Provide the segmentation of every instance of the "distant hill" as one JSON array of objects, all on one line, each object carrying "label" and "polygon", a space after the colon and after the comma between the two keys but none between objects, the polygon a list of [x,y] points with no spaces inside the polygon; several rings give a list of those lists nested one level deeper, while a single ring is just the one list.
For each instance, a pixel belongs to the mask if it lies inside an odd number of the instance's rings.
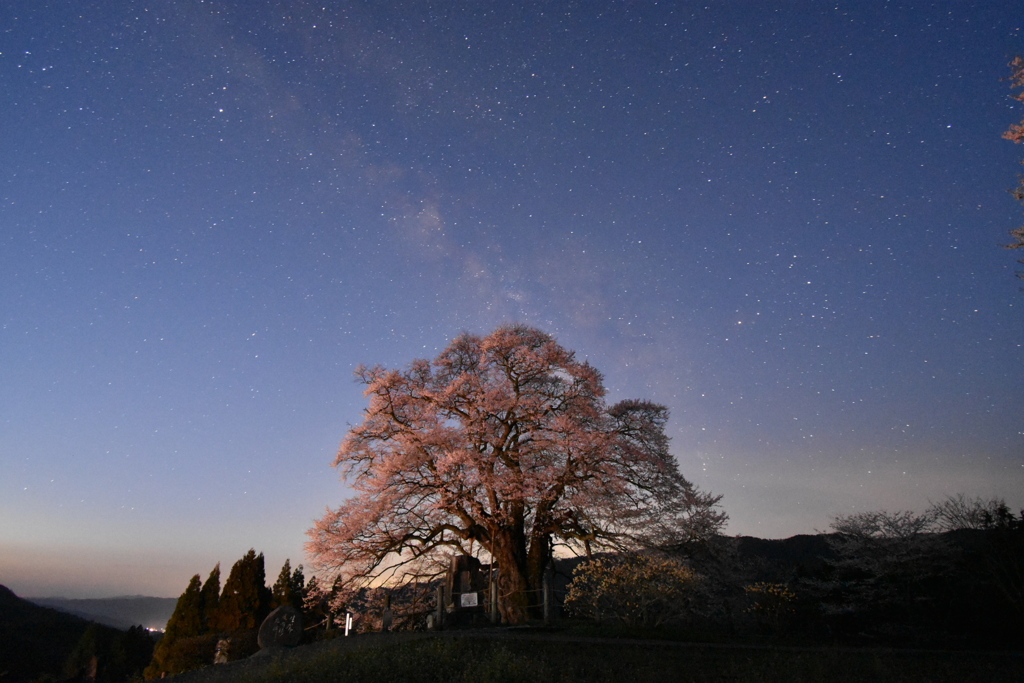
[{"label": "distant hill", "polygon": [[0,680],[5,682],[35,680],[45,675],[59,677],[65,662],[90,623],[84,619],[49,608],[40,606],[17,596],[6,587],[0,585]]},{"label": "distant hill", "polygon": [[829,541],[836,534],[818,534],[816,535],[798,535],[784,539],[763,539],[745,536],[734,537],[735,548],[740,558],[757,565],[758,575],[755,580],[780,580],[792,573],[801,576],[813,575],[821,571],[829,560],[835,559],[835,553]]},{"label": "distant hill", "polygon": [[93,621],[120,629],[127,629],[138,624],[152,630],[163,630],[175,607],[177,599],[139,596],[124,596],[104,599],[28,598],[35,604],[52,608]]}]

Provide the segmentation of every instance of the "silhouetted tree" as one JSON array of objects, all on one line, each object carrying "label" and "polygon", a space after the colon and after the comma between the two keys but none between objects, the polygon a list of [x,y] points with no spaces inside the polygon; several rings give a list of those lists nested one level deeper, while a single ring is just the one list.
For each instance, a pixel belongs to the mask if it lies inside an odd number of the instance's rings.
[{"label": "silhouetted tree", "polygon": [[838,595],[839,607],[845,607],[868,616],[875,622],[891,621],[895,617],[916,613],[930,596],[929,589],[935,579],[950,570],[944,541],[934,533],[934,517],[928,513],[873,511],[837,517],[831,525],[836,534],[829,538],[836,556],[832,563],[843,589]]},{"label": "silhouetted tree", "polygon": [[147,629],[140,625],[136,625],[115,637],[111,647],[109,662],[110,681],[118,682],[138,679],[151,659],[154,649],[154,642],[153,638]]},{"label": "silhouetted tree", "polygon": [[1001,499],[987,500],[956,495],[932,506],[924,513],[876,511],[838,517],[831,526],[837,533],[828,538],[836,557],[828,561],[833,571],[829,580],[817,585],[825,588],[822,602],[833,615],[846,615],[856,631],[891,640],[896,635],[919,644],[940,643],[945,639],[955,638],[983,644],[1015,642],[1022,630],[1024,611],[1024,518],[1013,515]]},{"label": "silhouetted tree", "polygon": [[96,624],[91,624],[82,635],[68,659],[65,665],[65,674],[70,677],[80,678],[91,676],[95,679],[99,678],[99,660],[109,648],[110,635],[107,628]]},{"label": "silhouetted tree", "polygon": [[932,518],[934,528],[939,531],[952,531],[970,529],[985,529],[990,528],[995,524],[1001,510],[1007,506],[1002,498],[983,499],[979,497],[969,498],[962,493],[949,497],[931,506],[927,513]]},{"label": "silhouetted tree", "polygon": [[1001,597],[1008,613],[1007,622],[1015,629],[1017,639],[1024,633],[1024,511],[1014,514],[1004,502],[1000,503],[986,518],[981,574],[985,576]]},{"label": "silhouetted tree", "polygon": [[973,582],[987,584],[991,591],[999,595],[1008,612],[1007,621],[1020,621],[1024,614],[1024,512],[1016,517],[1002,498],[970,498],[958,493],[930,507],[928,514],[932,515],[937,529],[948,532],[972,531],[981,533],[974,534],[966,552],[962,552],[958,559]]},{"label": "silhouetted tree", "polygon": [[310,578],[304,589],[302,610],[304,615],[305,623],[309,625],[322,624],[329,628],[329,595],[321,586],[319,578],[315,575]]},{"label": "silhouetted tree", "polygon": [[184,593],[179,597],[172,615],[167,624],[164,635],[156,645],[151,663],[145,670],[146,679],[157,678],[166,673],[171,674],[178,673],[184,670],[176,664],[174,654],[177,643],[200,635],[204,632],[202,605],[202,586],[200,576],[197,574],[192,577]]},{"label": "silhouetted tree", "polygon": [[74,680],[81,680],[85,678],[102,683],[121,683],[140,676],[152,656],[154,648],[153,639],[143,626],[134,626],[124,631],[92,623],[83,634],[65,664],[65,675]]},{"label": "silhouetted tree", "polygon": [[290,563],[290,559],[286,559],[283,565],[276,581],[271,589],[272,596],[271,609],[284,605],[292,604],[292,577]]},{"label": "silhouetted tree", "polygon": [[289,605],[301,610],[303,608],[305,585],[303,570],[301,564],[292,571],[289,560],[287,558],[271,591],[272,595],[271,609],[285,605]]}]

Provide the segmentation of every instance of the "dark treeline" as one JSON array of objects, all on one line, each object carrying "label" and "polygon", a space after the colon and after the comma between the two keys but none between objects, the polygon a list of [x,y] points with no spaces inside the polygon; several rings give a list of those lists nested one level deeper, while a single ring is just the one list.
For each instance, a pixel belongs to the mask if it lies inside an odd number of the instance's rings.
[{"label": "dark treeline", "polygon": [[[658,576],[676,572],[688,586],[675,602],[643,598],[648,582],[637,558],[619,555],[608,561],[579,563],[567,589],[569,614],[634,626],[673,625],[690,638],[754,639],[799,644],[873,645],[899,647],[1019,649],[1024,637],[1024,512],[1013,514],[1002,500],[983,500],[954,496],[921,513],[876,511],[835,518],[830,533],[774,541],[720,537],[696,547],[669,549],[645,555],[658,557],[665,565]],[[677,564],[691,571],[689,576],[672,567]],[[647,605],[638,612],[627,605]]]}]

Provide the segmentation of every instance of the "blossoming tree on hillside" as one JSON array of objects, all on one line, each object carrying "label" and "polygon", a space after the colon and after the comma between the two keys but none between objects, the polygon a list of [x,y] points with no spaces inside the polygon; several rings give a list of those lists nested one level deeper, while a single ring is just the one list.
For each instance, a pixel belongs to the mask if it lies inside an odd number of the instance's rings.
[{"label": "blossoming tree on hillside", "polygon": [[499,566],[499,608],[506,623],[521,623],[528,619],[529,592],[538,589],[556,543],[582,553],[597,547],[664,547],[710,536],[719,531],[727,518],[718,505],[720,498],[701,491],[682,476],[668,448],[666,408],[646,401],[626,401],[607,407],[600,373],[538,329],[509,324],[484,337],[462,334],[433,361],[416,360],[405,370],[360,367],[356,372],[370,399],[362,423],[350,429],[334,462],[357,494],[323,516],[308,533],[307,551],[321,572],[339,571],[353,585],[389,578],[401,580],[416,576],[423,564],[445,552],[471,553],[482,548]]}]

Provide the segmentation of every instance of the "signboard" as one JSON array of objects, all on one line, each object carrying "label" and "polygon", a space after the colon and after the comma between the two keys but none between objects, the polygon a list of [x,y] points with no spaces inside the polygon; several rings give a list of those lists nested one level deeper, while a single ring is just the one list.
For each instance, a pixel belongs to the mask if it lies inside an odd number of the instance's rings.
[{"label": "signboard", "polygon": [[470,593],[465,593],[461,594],[461,599],[460,606],[464,608],[467,607],[478,607],[478,592],[472,592]]}]

